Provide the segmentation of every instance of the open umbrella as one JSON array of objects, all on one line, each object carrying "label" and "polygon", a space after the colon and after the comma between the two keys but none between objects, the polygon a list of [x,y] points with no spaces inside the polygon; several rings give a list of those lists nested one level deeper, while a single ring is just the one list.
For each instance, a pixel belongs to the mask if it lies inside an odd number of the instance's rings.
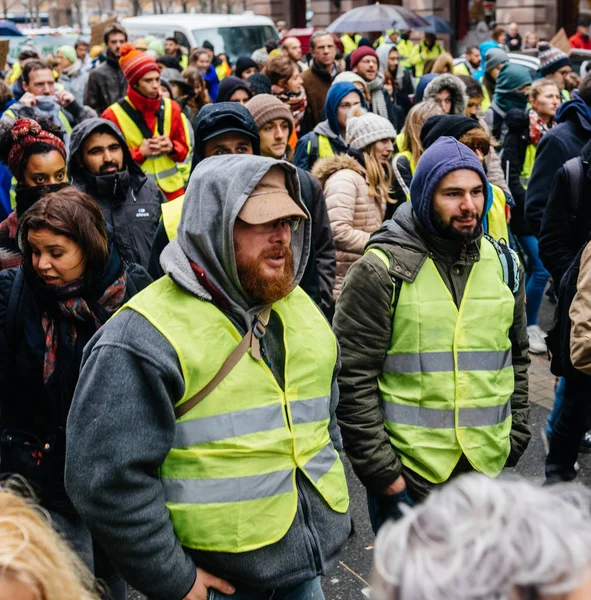
[{"label": "open umbrella", "polygon": [[356,32],[381,32],[390,28],[405,29],[416,29],[429,26],[429,22],[408,9],[398,6],[377,3],[349,10],[339,17],[327,27],[328,31],[333,33]]},{"label": "open umbrella", "polygon": [[425,27],[420,27],[419,29],[426,32],[430,33],[439,34],[454,34],[455,32],[454,28],[445,20],[441,18],[434,15],[424,16],[424,19],[429,22],[429,26]]}]

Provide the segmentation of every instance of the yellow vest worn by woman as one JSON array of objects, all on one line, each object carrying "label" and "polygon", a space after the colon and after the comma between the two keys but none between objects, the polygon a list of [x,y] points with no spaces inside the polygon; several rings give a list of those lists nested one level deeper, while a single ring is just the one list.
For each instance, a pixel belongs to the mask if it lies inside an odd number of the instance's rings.
[{"label": "yellow vest worn by woman", "polygon": [[[284,390],[280,386],[264,360],[255,360],[248,351],[233,369],[209,395],[177,420],[173,447],[159,470],[167,504],[176,535],[183,546],[206,551],[243,553],[275,543],[284,536],[292,524],[297,508],[296,470],[300,470],[335,512],[346,513],[349,501],[343,465],[329,435],[331,385],[337,357],[336,339],[324,317],[305,293],[298,287],[289,296],[274,304],[273,309],[283,324],[285,351]],[[228,318],[214,305],[187,293],[165,275],[129,301],[121,310],[132,309],[144,316],[169,342],[176,351],[185,382],[185,392],[175,406],[180,406],[208,384],[243,337]]]}]

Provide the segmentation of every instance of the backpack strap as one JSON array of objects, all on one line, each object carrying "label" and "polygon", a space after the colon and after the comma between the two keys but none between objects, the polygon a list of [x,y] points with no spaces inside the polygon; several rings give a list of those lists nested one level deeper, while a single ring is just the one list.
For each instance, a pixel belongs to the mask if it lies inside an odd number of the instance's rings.
[{"label": "backpack strap", "polygon": [[308,156],[309,154],[308,162],[308,166],[310,170],[319,157],[319,138],[318,134],[313,131],[310,134],[309,145],[309,149]]},{"label": "backpack strap", "polygon": [[22,311],[19,310],[24,289],[24,275],[22,269],[18,269],[13,283],[7,307],[5,326],[5,331],[8,347],[12,349],[11,354],[16,359],[16,349],[17,333],[22,326],[23,318]]},{"label": "backpack strap", "polygon": [[565,162],[564,167],[567,175],[569,186],[569,199],[572,211],[576,216],[581,202],[582,181],[584,175],[583,170],[583,162],[580,157],[574,157]]},{"label": "backpack strap", "polygon": [[403,281],[401,278],[394,276],[390,271],[390,259],[386,252],[378,248],[370,248],[369,251],[377,256],[385,265],[392,280],[393,286],[393,292],[390,304],[390,313],[393,317],[398,303]]},{"label": "backpack strap", "polygon": [[[149,139],[153,138],[153,133],[148,127],[141,112],[140,112],[133,107],[126,98],[123,98],[118,101],[119,105],[140,130],[144,138]],[[158,125],[158,131],[160,135],[164,135],[164,100],[161,100],[160,108],[156,114],[156,117]]]},{"label": "backpack strap", "polygon": [[503,278],[504,282],[512,292],[513,296],[517,293],[520,283],[519,261],[518,261],[516,253],[504,244],[500,243],[489,235],[485,233],[484,236],[493,246],[497,252],[503,271]]}]

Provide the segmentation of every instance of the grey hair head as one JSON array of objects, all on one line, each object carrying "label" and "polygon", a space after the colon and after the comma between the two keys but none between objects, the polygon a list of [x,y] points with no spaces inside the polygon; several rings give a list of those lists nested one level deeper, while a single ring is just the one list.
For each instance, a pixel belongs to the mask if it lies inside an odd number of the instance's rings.
[{"label": "grey hair head", "polygon": [[316,40],[321,37],[327,36],[328,35],[332,36],[332,34],[325,30],[321,30],[319,31],[315,31],[310,38],[309,42],[309,46],[311,50],[314,50],[316,46]]},{"label": "grey hair head", "polygon": [[493,480],[478,474],[468,474],[433,492],[423,504],[408,512],[400,521],[384,525],[376,538],[374,564],[374,600],[508,600],[536,598],[547,595],[563,594],[577,588],[589,574],[591,562],[591,492],[581,486],[566,484],[540,488],[524,480],[510,477]]}]

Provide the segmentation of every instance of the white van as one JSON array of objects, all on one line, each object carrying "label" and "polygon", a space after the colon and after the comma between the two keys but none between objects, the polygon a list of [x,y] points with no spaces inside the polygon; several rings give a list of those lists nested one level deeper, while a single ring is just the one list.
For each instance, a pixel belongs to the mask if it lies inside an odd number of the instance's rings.
[{"label": "white van", "polygon": [[162,40],[168,37],[174,37],[179,44],[189,49],[198,48],[207,40],[213,44],[216,55],[224,51],[233,63],[238,56],[245,55],[249,56],[271,39],[279,40],[279,35],[272,20],[266,17],[256,15],[249,11],[239,14],[166,14],[134,17],[122,19],[121,23],[127,31],[131,42],[136,38],[151,35]]}]

